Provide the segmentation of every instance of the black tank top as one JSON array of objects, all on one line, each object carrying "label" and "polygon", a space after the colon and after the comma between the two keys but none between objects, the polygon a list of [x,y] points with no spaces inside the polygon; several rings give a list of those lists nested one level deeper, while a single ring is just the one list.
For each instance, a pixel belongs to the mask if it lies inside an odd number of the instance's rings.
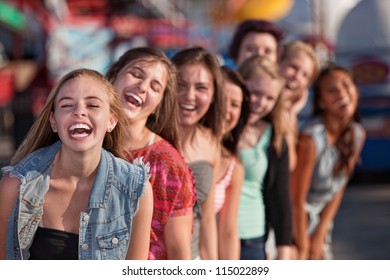
[{"label": "black tank top", "polygon": [[46,228],[38,227],[32,244],[30,248],[30,260],[78,260],[78,247],[79,235],[59,230]]}]

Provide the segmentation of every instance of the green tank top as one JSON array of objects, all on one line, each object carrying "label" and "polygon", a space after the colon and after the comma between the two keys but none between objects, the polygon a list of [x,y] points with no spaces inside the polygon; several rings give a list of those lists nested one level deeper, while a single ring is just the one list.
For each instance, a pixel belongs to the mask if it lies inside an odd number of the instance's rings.
[{"label": "green tank top", "polygon": [[260,138],[258,143],[255,147],[242,149],[239,151],[240,157],[244,165],[245,171],[245,178],[240,197],[238,224],[240,239],[249,239],[263,236],[265,234],[266,230],[265,205],[262,193],[266,171],[268,167],[268,150],[271,139],[271,126],[268,126]]}]

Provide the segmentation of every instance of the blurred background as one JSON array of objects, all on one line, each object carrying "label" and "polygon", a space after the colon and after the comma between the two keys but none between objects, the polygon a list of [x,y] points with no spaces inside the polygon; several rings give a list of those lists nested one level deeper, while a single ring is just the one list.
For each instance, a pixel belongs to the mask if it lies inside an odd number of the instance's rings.
[{"label": "blurred background", "polygon": [[[204,46],[219,56],[223,64],[232,64],[226,52],[237,22],[251,18],[259,18],[275,21],[286,33],[286,40],[299,39],[311,43],[322,61],[333,60],[352,69],[358,82],[362,95],[360,110],[369,139],[363,151],[362,163],[357,169],[357,174],[385,173],[390,170],[390,78],[389,74],[390,52],[390,1],[385,0],[189,0],[5,0],[0,0],[0,158],[5,163],[20,143],[40,110],[53,83],[66,72],[78,67],[88,67],[104,73],[111,62],[130,47],[149,45],[163,49],[169,56],[179,49],[195,45]],[[301,118],[307,117],[311,112],[308,105]]]},{"label": "blurred background", "polygon": [[[169,57],[179,49],[195,45],[203,46],[219,56],[222,64],[232,64],[227,51],[233,33],[238,22],[252,17],[276,22],[286,33],[285,41],[300,39],[313,45],[322,63],[331,60],[349,68],[353,71],[361,93],[359,109],[368,137],[363,150],[361,163],[357,168],[352,181],[356,185],[362,185],[347,193],[336,222],[335,243],[337,248],[336,257],[343,259],[390,259],[390,226],[388,222],[390,193],[390,78],[390,0],[0,0],[0,166],[7,164],[41,109],[52,86],[57,79],[74,68],[87,67],[105,73],[111,63],[128,48],[146,45],[162,48]],[[304,119],[310,115],[309,104],[300,117]],[[375,189],[373,182],[388,182]],[[367,251],[361,250],[366,245]]]}]

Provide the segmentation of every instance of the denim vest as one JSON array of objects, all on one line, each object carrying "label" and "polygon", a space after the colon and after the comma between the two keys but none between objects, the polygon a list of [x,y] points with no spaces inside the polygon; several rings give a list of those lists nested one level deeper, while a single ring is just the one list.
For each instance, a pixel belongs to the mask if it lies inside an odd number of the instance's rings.
[{"label": "denim vest", "polygon": [[[143,193],[144,184],[148,179],[148,166],[133,165],[124,160],[115,157],[107,151],[102,149],[101,159],[97,169],[97,174],[90,195],[86,210],[80,213],[79,244],[79,259],[85,260],[96,259],[126,259],[130,238],[133,218],[138,208],[140,198]],[[52,145],[38,150],[29,155],[14,167],[10,166],[4,168],[3,171],[13,177],[18,178],[21,182],[19,189],[19,198],[16,202],[8,222],[6,251],[7,259],[29,259],[29,250],[38,226],[42,219],[44,198],[49,188],[51,170],[54,158],[62,143],[58,141]]]}]

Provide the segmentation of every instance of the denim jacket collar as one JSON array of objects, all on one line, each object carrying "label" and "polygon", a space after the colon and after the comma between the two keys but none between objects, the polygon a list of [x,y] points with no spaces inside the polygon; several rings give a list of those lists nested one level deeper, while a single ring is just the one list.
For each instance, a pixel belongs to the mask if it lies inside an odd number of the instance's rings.
[{"label": "denim jacket collar", "polygon": [[27,156],[15,166],[7,166],[3,168],[3,172],[11,171],[13,175],[19,179],[23,185],[27,182],[31,181],[42,175],[44,173],[50,172],[54,158],[61,146],[61,141],[58,141],[53,144],[47,147],[39,149],[33,153],[32,153]]},{"label": "denim jacket collar", "polygon": [[[47,147],[40,149],[23,159],[17,166],[13,167],[9,166],[3,169],[3,171],[12,170],[12,175],[18,178],[22,182],[22,186],[25,184],[44,174],[49,175],[51,171],[54,159],[62,144],[60,140]],[[99,208],[106,207],[109,195],[110,195],[110,188],[113,185],[112,180],[113,168],[114,170],[112,159],[109,154],[105,149],[102,149],[100,162],[98,166],[96,175],[90,195],[87,208]],[[42,189],[45,193],[48,189]],[[96,187],[96,185],[100,185],[100,187]]]},{"label": "denim jacket collar", "polygon": [[[108,156],[108,152],[103,149],[102,148],[102,152],[96,175],[88,203],[88,208],[99,208],[106,207],[109,198],[110,192],[110,188],[113,184],[112,181],[113,167],[112,158]],[[105,187],[96,187],[97,183],[98,184]]]}]

